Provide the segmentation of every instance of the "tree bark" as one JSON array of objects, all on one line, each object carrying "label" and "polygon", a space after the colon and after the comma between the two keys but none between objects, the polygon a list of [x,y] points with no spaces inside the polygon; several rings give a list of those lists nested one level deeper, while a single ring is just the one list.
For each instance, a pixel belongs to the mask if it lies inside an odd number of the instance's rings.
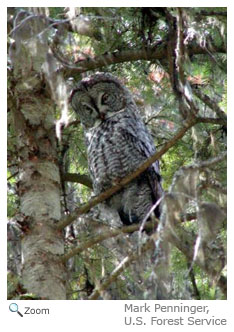
[{"label": "tree bark", "polygon": [[22,15],[18,14],[15,20],[14,44],[11,45],[10,58],[13,68],[10,73],[9,78],[10,83],[8,103],[16,137],[16,143],[19,161],[19,172],[18,193],[20,201],[21,227],[23,234],[21,242],[22,248],[22,282],[27,292],[41,299],[66,299],[66,278],[65,267],[59,257],[64,254],[64,244],[62,232],[56,230],[55,225],[61,218],[60,193],[60,176],[57,157],[57,149],[54,120],[54,107],[50,95],[45,93],[44,87],[45,83],[42,74],[48,50],[46,38],[36,38],[39,34],[46,30],[47,22],[45,18],[41,17]]}]

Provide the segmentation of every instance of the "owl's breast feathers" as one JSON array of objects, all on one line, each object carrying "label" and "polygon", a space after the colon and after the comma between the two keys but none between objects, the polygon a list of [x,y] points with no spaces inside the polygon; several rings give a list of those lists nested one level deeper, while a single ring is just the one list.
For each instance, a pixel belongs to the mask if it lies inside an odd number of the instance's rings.
[{"label": "owl's breast feathers", "polygon": [[[90,172],[94,182],[94,189],[97,194],[107,189],[116,183],[116,182],[132,172],[138,167],[148,158],[153,155],[156,151],[153,140],[147,129],[141,119],[136,115],[131,112],[126,112],[119,114],[106,120],[102,124],[86,133],[88,149],[88,159]],[[158,161],[156,161],[140,177],[147,181],[152,191],[152,199],[154,203],[162,195],[162,190],[160,182],[159,167]]]}]

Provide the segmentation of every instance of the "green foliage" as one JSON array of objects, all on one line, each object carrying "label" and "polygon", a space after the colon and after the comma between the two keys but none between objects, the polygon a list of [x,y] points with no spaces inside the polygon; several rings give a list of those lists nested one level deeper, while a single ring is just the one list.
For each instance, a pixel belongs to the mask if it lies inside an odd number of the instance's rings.
[{"label": "green foliage", "polygon": [[[162,40],[167,40],[169,28],[165,14],[161,8],[123,7],[112,8],[104,7],[82,7],[79,12],[92,22],[93,35],[82,35],[76,32],[67,31],[60,40],[58,48],[66,63],[78,66],[85,60],[93,61],[96,56],[105,55],[112,52],[135,51],[155,45]],[[120,78],[133,94],[143,117],[153,135],[157,149],[161,148],[183,124],[184,120],[181,115],[179,99],[171,85],[170,70],[167,59],[147,61],[143,60],[113,64],[96,70],[110,72]],[[225,126],[211,123],[199,123],[161,157],[160,165],[164,191],[169,190],[175,174],[181,167],[204,161],[217,156],[226,149],[226,139]],[[184,76],[191,89],[190,96],[199,111],[198,116],[217,119],[217,112],[193,94],[193,89],[198,89],[205,94],[226,113],[227,103],[226,55],[222,53],[212,53],[183,56],[183,66]],[[103,243],[94,246],[74,257],[68,291],[70,299],[87,299],[94,287],[110,274],[121,261],[122,256]],[[184,38],[205,47],[210,44],[217,46],[226,44],[226,24],[225,17],[221,15],[213,15],[212,12],[227,12],[225,7],[197,7],[193,8],[184,8]],[[58,152],[64,172],[71,173],[88,174],[87,155],[83,129],[75,114],[71,113],[70,124],[62,131],[62,142],[58,144]],[[222,161],[200,173],[197,188],[204,188],[198,200],[215,203],[224,211],[226,207],[225,189],[226,185],[226,162]],[[145,296],[144,282],[150,279],[152,272],[152,265],[143,268],[135,273],[134,265],[125,269],[120,278],[115,281],[108,290],[113,298],[132,299]],[[194,291],[189,272],[192,263],[174,246],[171,255],[170,272],[173,278],[174,296],[179,299],[191,296]],[[10,122],[9,129],[9,171],[8,216],[13,219],[19,211],[19,200],[17,192],[17,173],[19,162],[17,158],[16,143],[17,138]],[[197,264],[193,264],[192,268],[201,299],[221,299],[223,296],[217,286]],[[92,196],[92,190],[76,182],[65,186],[68,193],[67,197],[71,197],[71,211],[79,205],[88,201]],[[80,242],[84,241],[102,225],[102,220],[92,229],[93,218],[92,214],[89,220],[79,218],[75,226],[78,230],[76,235]],[[48,9],[52,19],[65,19],[64,8],[52,7]],[[195,237],[199,230],[195,220],[183,224],[182,228]],[[9,294],[13,294],[18,282],[17,276],[9,276]],[[218,237],[225,250],[226,236],[225,225],[223,225]],[[73,80],[74,86],[81,77],[94,73],[91,71],[81,74],[74,71]],[[65,76],[67,84],[71,88],[71,77]],[[176,17],[177,13],[176,8],[170,8],[171,13]],[[9,90],[13,89],[15,82],[9,81]],[[55,109],[55,118],[59,118],[59,110]],[[62,153],[64,146],[68,148],[63,157]],[[118,240],[110,245],[119,247]],[[67,251],[74,245],[68,244]],[[10,108],[14,106],[10,101]]]},{"label": "green foliage", "polygon": [[54,18],[55,19],[61,19],[62,16],[63,18],[64,14],[64,8],[62,7],[50,7],[49,10],[50,17]]},{"label": "green foliage", "polygon": [[[18,198],[16,194],[15,196],[14,186],[16,185],[16,181],[15,177],[13,177],[9,180],[8,187],[7,204],[7,213],[9,217],[10,218],[14,216],[17,210],[18,206]],[[13,175],[14,176],[14,174],[12,174],[8,171],[7,173],[8,177],[9,178]]]},{"label": "green foliage", "polygon": [[169,153],[164,154],[161,160],[161,172],[163,180],[163,187],[166,191],[171,184],[173,176],[177,169],[178,171],[180,167],[190,164],[192,160],[193,156],[193,152],[191,149],[191,144],[183,144],[183,142],[180,142],[180,143],[173,146],[168,152]]}]

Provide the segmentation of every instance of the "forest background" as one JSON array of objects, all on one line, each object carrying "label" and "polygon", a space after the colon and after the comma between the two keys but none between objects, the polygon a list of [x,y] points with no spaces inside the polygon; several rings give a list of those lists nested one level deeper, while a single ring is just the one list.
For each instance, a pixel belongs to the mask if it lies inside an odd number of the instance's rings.
[{"label": "forest background", "polygon": [[[226,299],[226,107],[227,103],[226,86],[226,8],[218,7],[210,8],[140,8],[18,8],[8,9],[8,243],[8,299],[154,299],[158,298],[177,299]],[[100,70],[110,72],[121,79],[133,94],[143,118],[153,135],[158,153],[155,157],[160,161],[164,192],[164,210],[157,232],[150,236],[138,231],[139,226],[113,227],[109,213],[98,210],[97,205],[119,188],[115,188],[101,197],[92,198],[92,185],[88,173],[86,153],[82,127],[69,106],[69,94],[77,81],[90,74]]]}]

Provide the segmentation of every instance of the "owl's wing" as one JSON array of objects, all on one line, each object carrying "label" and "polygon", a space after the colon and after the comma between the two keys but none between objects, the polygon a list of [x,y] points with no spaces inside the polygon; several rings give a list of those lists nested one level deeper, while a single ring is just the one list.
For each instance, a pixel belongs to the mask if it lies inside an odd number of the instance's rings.
[{"label": "owl's wing", "polygon": [[[151,135],[142,120],[135,116],[134,121],[131,117],[131,124],[130,122],[128,126],[121,126],[120,129],[122,133],[122,135],[126,141],[126,144],[129,145],[129,144],[134,146],[134,151],[136,148],[136,153],[140,154],[138,159],[143,162],[157,152],[156,151],[156,150],[153,139]],[[159,161],[154,162],[151,166],[159,179],[160,181],[160,174]]]},{"label": "owl's wing", "polygon": [[[139,161],[138,166],[155,153],[156,149],[152,138],[145,125],[141,120],[137,119],[135,123],[127,127],[121,128],[122,133],[123,137],[126,142],[126,145],[131,145],[134,147],[130,151],[134,151],[135,159]],[[144,173],[147,179],[152,190],[152,197],[154,204],[162,195],[161,178],[160,174],[159,161],[154,162]],[[159,212],[155,214],[159,217]]]},{"label": "owl's wing", "polygon": [[[161,180],[160,171],[159,161],[158,160],[155,162],[149,167],[145,173],[152,191],[152,195],[153,203],[155,204],[161,197],[163,192],[161,184]],[[147,159],[157,152],[152,137],[143,123],[139,123],[140,128],[138,137],[138,141],[139,153],[146,159]],[[159,219],[160,215],[160,206],[157,206],[155,210],[155,214]]]}]

